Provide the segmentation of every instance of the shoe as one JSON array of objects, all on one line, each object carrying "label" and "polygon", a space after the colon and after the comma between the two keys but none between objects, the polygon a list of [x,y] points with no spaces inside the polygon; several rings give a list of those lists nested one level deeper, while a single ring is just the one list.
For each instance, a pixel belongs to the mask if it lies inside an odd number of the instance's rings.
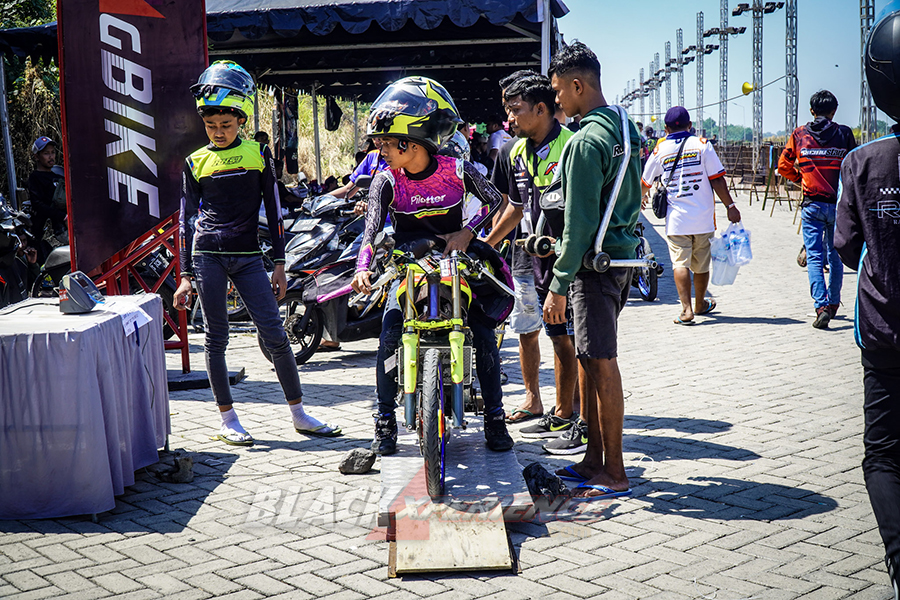
[{"label": "shoe", "polygon": [[371,445],[371,450],[378,455],[391,455],[397,453],[397,426],[396,417],[393,413],[389,414],[383,414],[375,413],[375,436]]},{"label": "shoe", "polygon": [[813,327],[819,329],[826,329],[831,319],[831,314],[827,306],[823,306],[816,309],[817,317],[813,323]]},{"label": "shoe", "polygon": [[894,562],[890,557],[886,557],[885,560],[894,595],[894,600],[900,600],[900,560]]},{"label": "shoe", "polygon": [[835,318],[836,315],[839,308],[840,308],[840,304],[830,304],[826,307],[830,315],[831,319]]},{"label": "shoe", "polygon": [[536,438],[553,438],[561,436],[567,430],[573,427],[578,417],[574,415],[568,419],[561,418],[551,413],[543,415],[538,423],[521,429],[519,431],[523,438],[535,439]]},{"label": "shoe", "polygon": [[559,438],[550,441],[543,447],[546,452],[553,454],[568,455],[580,453],[585,451],[588,443],[587,432],[587,423],[579,417],[572,427],[564,432]]},{"label": "shoe", "polygon": [[513,448],[514,442],[507,430],[506,424],[503,417],[491,420],[485,420],[484,429],[484,433],[487,446],[490,450],[500,452],[509,450]]}]

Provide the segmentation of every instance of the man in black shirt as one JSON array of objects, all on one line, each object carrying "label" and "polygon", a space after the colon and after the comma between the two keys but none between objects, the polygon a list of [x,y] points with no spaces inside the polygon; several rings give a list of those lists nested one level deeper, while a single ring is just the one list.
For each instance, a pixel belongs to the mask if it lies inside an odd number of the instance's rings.
[{"label": "man in black shirt", "polygon": [[34,244],[38,251],[38,261],[41,265],[53,248],[42,240],[48,220],[54,234],[59,233],[64,229],[67,215],[64,194],[57,194],[57,186],[62,185],[65,179],[52,169],[56,164],[57,144],[47,136],[41,136],[34,141],[31,150],[36,168],[29,176],[26,186],[28,192],[32,222],[31,234],[34,238]]}]

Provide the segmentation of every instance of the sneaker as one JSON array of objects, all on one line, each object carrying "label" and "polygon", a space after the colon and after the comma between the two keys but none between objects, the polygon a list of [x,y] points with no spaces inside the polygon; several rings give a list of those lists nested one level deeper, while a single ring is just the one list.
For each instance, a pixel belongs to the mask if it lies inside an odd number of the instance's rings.
[{"label": "sneaker", "polygon": [[886,557],[885,561],[887,566],[889,576],[894,594],[894,600],[900,600],[900,561],[893,561],[890,557]]},{"label": "sneaker", "polygon": [[574,415],[568,419],[561,418],[551,413],[549,413],[542,416],[538,423],[521,429],[519,431],[523,438],[528,438],[532,439],[539,438],[553,438],[561,436],[564,432],[572,428],[578,417]]},{"label": "sneaker", "polygon": [[826,307],[830,315],[831,319],[835,318],[839,308],[840,308],[840,304],[830,304]]},{"label": "sneaker", "polygon": [[371,445],[371,450],[378,455],[390,455],[397,452],[397,424],[395,414],[381,414],[375,413],[375,436]]},{"label": "sneaker", "polygon": [[552,454],[569,455],[583,452],[587,449],[588,439],[587,423],[579,417],[571,428],[567,429],[559,438],[550,441],[543,447],[545,451]]},{"label": "sneaker", "polygon": [[487,446],[490,450],[500,452],[509,450],[514,447],[514,442],[508,432],[504,418],[501,416],[500,418],[491,420],[485,420],[484,429],[484,433]]},{"label": "sneaker", "polygon": [[817,316],[815,320],[812,324],[814,328],[821,329],[826,329],[831,319],[831,314],[827,306],[823,306],[816,309]]}]

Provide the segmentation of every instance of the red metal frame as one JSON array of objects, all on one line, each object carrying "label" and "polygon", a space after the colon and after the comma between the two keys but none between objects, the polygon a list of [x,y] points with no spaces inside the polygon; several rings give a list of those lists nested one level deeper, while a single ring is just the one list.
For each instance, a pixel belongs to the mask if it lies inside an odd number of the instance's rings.
[{"label": "red metal frame", "polygon": [[[104,282],[107,295],[126,295],[130,293],[129,279],[133,279],[147,292],[156,293],[170,274],[175,278],[177,286],[180,281],[180,255],[179,210],[152,229],[132,242],[124,249],[103,263],[100,268],[103,273],[93,279],[99,284]],[[190,373],[189,346],[187,334],[187,310],[179,311],[176,324],[164,309],[163,317],[176,334],[178,340],[165,342],[165,350],[176,349],[180,350],[182,358],[182,368],[184,373]],[[151,284],[146,283],[135,266],[160,246],[164,246],[174,257],[159,279]]]}]

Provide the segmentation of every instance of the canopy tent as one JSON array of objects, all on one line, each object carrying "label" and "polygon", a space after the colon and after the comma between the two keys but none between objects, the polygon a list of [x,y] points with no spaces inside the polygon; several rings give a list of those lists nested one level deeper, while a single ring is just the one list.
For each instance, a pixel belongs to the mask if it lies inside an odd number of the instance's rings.
[{"label": "canopy tent", "polygon": [[[372,102],[388,83],[406,75],[424,75],[438,80],[450,91],[464,119],[476,123],[500,111],[498,80],[518,69],[544,70],[560,39],[555,21],[569,12],[561,0],[207,0],[207,30],[210,44],[209,59],[232,59],[248,69],[261,85],[278,86]],[[49,59],[56,57],[56,23],[43,26],[0,31],[0,52]]]}]

